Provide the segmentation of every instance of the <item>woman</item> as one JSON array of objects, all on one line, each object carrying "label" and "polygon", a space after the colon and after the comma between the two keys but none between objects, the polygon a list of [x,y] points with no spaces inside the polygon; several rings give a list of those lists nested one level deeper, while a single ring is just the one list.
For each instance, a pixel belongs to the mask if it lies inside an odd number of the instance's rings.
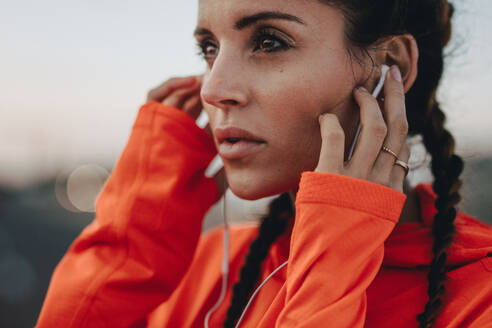
[{"label": "woman", "polygon": [[[149,101],[140,109],[128,143],[97,202],[96,217],[72,245],[54,273],[37,327],[221,327],[338,327],[491,327],[492,317],[492,228],[457,210],[463,162],[454,152],[454,139],[444,127],[445,117],[435,97],[443,68],[442,50],[450,38],[452,7],[446,0],[392,1],[370,1],[200,0],[198,24],[194,34],[209,68],[202,78],[173,78],[149,93]],[[223,193],[223,174],[209,179],[203,173],[218,151],[223,160],[229,188],[239,197],[250,200],[278,194],[259,227],[240,225],[232,228],[227,287],[223,301],[217,303],[221,289],[222,228],[200,237],[203,215]],[[404,137],[419,134],[432,157],[433,183],[410,188],[405,179],[410,152]],[[370,94],[381,77],[381,65],[391,65],[382,97],[376,101]],[[203,107],[210,119],[210,127],[206,132],[194,123]],[[357,130],[359,116],[362,128],[352,157],[349,150]],[[257,294],[252,292],[273,272]]]}]

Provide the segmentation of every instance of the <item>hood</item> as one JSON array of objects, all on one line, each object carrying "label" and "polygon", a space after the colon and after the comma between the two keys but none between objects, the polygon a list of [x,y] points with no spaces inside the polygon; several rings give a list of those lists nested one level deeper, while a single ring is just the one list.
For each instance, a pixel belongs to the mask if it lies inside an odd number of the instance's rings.
[{"label": "hood", "polygon": [[[437,212],[434,203],[437,196],[433,190],[431,183],[422,183],[415,186],[415,190],[420,200],[421,214],[421,221],[405,223],[397,225],[386,241],[385,244],[385,253],[383,261],[383,265],[399,267],[406,267],[427,266],[431,263],[432,257],[432,246],[433,242],[432,227],[434,216]],[[467,214],[457,210],[457,216],[455,220],[456,231],[454,240],[447,252],[447,262],[446,267],[462,266],[481,259],[487,256],[492,256],[492,227]]]}]

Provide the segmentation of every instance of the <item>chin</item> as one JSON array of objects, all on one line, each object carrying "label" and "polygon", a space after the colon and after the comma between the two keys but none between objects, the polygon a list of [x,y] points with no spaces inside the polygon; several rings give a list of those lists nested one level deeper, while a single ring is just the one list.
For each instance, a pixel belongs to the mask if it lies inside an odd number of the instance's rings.
[{"label": "chin", "polygon": [[269,193],[265,193],[265,191],[260,189],[256,186],[249,186],[245,188],[243,186],[239,186],[232,184],[233,185],[229,185],[229,188],[233,194],[239,198],[246,200],[251,201],[257,200],[262,198],[274,195],[275,194]]},{"label": "chin", "polygon": [[272,181],[270,183],[265,179],[242,179],[238,182],[228,178],[229,188],[234,195],[242,199],[250,201],[258,200],[259,199],[276,195],[286,192],[296,187],[298,185],[283,185],[280,183],[276,183]]},{"label": "chin", "polygon": [[239,182],[239,183],[232,181],[228,177],[229,188],[233,194],[242,199],[247,200],[256,200],[264,197],[271,196],[261,191],[261,187],[258,183],[252,182],[245,182],[247,183]]}]

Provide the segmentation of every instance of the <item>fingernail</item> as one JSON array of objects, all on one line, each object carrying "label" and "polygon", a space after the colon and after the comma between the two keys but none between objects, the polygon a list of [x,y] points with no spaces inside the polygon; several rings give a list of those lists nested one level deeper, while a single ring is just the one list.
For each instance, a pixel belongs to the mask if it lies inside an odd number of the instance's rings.
[{"label": "fingernail", "polygon": [[391,74],[394,79],[399,82],[403,82],[402,81],[401,73],[397,65],[393,65],[391,69]]},{"label": "fingernail", "polygon": [[359,91],[367,92],[367,89],[363,86],[358,86],[356,89]]}]

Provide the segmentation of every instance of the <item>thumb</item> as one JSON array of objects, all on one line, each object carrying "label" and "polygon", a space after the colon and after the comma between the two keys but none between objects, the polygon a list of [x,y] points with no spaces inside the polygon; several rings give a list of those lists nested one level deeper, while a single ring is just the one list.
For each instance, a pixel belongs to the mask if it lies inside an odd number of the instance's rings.
[{"label": "thumb", "polygon": [[345,136],[343,128],[342,128],[336,115],[331,113],[327,113],[319,116],[320,129],[321,135],[321,148],[319,161],[315,171],[320,172],[330,172],[340,174],[343,170],[344,150]]}]

